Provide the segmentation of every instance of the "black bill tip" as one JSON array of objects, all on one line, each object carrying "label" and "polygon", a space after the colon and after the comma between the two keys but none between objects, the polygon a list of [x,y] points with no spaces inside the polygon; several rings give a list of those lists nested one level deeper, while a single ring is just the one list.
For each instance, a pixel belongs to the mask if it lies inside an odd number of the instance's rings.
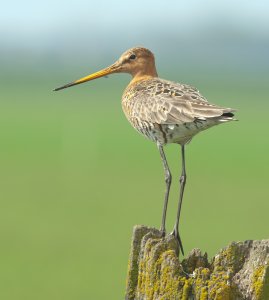
[{"label": "black bill tip", "polygon": [[69,83],[60,87],[54,89],[53,91],[57,91],[73,86],[78,84],[80,83],[72,82],[70,83]]}]

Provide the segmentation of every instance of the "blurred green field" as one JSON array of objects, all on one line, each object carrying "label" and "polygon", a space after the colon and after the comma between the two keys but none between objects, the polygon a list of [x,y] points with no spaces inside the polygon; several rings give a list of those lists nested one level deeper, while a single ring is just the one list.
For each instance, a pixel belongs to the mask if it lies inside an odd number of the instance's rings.
[{"label": "blurred green field", "polygon": [[[1,194],[0,227],[1,235],[0,260],[0,299],[36,299],[123,299],[130,242],[132,228],[136,223],[159,227],[163,202],[164,185],[162,165],[155,145],[135,132],[127,122],[121,109],[120,98],[125,85],[128,81],[128,76],[115,76],[56,93],[51,89],[77,77],[70,74],[55,74],[53,78],[19,77],[12,81],[8,80],[1,90],[0,130]],[[211,103],[238,108],[238,121],[216,127],[198,135],[187,148],[187,164],[188,180],[186,188],[181,221],[181,233],[186,253],[196,246],[208,252],[210,256],[231,241],[268,238],[268,213],[269,207],[268,178],[269,152],[268,129],[268,88],[265,79],[253,82],[248,78],[214,78],[209,76],[197,77],[192,81],[189,74],[182,81],[196,85]],[[178,194],[178,178],[180,171],[180,149],[176,144],[165,147],[173,175],[173,183],[168,210],[167,227],[171,230],[175,219]],[[175,80],[180,80],[168,71],[162,76]]]}]

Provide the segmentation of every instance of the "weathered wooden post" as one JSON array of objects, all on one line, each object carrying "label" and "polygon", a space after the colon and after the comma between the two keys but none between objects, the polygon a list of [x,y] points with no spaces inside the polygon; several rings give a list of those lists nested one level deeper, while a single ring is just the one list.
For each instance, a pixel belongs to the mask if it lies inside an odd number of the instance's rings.
[{"label": "weathered wooden post", "polygon": [[159,230],[141,225],[134,227],[129,261],[126,294],[125,300],[207,300],[242,300],[269,300],[269,240],[236,242],[233,242],[222,250],[209,262],[206,254],[203,255],[199,249],[193,249],[187,257],[180,262],[178,258],[178,247],[176,241],[173,236],[162,238]]}]

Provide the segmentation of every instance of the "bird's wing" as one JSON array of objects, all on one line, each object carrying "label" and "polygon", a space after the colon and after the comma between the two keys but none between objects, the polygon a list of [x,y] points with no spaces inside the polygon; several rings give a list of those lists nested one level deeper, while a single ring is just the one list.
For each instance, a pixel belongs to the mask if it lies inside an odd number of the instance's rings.
[{"label": "bird's wing", "polygon": [[137,86],[132,98],[133,104],[132,115],[144,121],[160,124],[179,124],[192,122],[196,119],[206,120],[208,118],[219,117],[224,113],[234,111],[231,109],[221,107],[210,103],[201,95],[197,89],[188,85],[176,83],[159,79],[155,79],[150,82],[139,83],[145,85],[142,87]]}]

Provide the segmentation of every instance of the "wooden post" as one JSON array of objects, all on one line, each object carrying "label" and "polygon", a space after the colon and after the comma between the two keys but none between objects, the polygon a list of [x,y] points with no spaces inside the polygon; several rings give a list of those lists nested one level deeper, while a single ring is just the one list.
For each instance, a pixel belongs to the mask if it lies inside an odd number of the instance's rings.
[{"label": "wooden post", "polygon": [[178,247],[176,241],[173,236],[169,236],[162,238],[159,230],[141,225],[134,227],[128,269],[126,296],[126,300],[217,300],[269,300],[269,240],[236,242],[233,242],[222,250],[209,262],[206,253],[203,255],[199,249],[193,249],[188,256],[180,262],[178,258]]}]

